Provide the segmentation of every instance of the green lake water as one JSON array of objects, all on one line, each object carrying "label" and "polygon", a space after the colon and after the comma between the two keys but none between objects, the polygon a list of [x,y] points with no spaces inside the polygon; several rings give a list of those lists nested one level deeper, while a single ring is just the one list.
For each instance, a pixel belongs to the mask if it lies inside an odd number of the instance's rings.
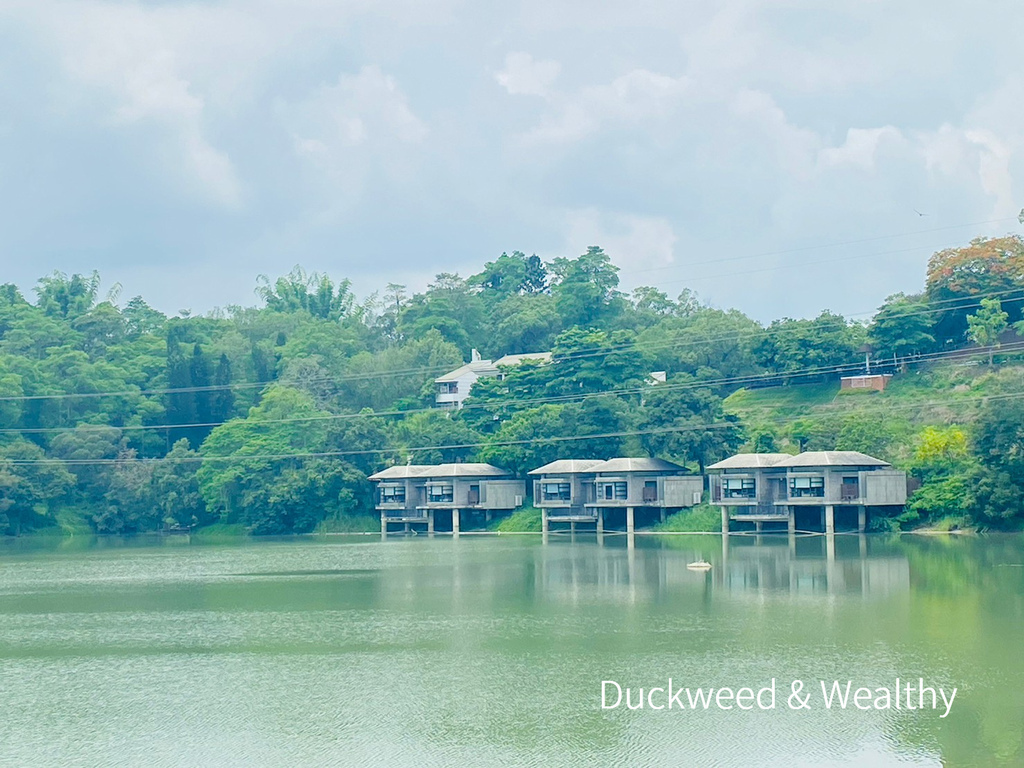
[{"label": "green lake water", "polygon": [[[563,537],[466,536],[452,537],[295,539],[204,546],[172,538],[152,541],[22,540],[0,546],[0,766],[503,766],[1023,766],[1024,760],[1024,545],[1020,537],[834,537],[730,537],[728,546],[717,536],[627,537]],[[872,687],[921,678],[958,692],[951,711],[861,710],[789,710],[790,681],[849,680]],[[670,676],[678,687],[763,687],[776,677],[779,695],[774,710],[601,710],[601,680],[637,687],[663,686]],[[708,573],[685,568],[701,556],[714,565]]]}]

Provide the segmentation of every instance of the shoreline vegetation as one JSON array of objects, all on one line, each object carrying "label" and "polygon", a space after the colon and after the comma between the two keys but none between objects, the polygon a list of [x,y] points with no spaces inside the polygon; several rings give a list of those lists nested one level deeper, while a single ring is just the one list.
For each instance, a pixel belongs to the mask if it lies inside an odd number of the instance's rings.
[{"label": "shoreline vegetation", "polygon": [[[927,262],[921,292],[888,296],[868,321],[824,311],[814,318],[757,322],[738,310],[709,306],[687,289],[674,298],[653,285],[620,292],[618,269],[598,246],[575,258],[542,259],[519,252],[502,254],[469,278],[443,272],[420,294],[397,285],[360,300],[347,282],[297,268],[283,277],[257,279],[259,305],[166,317],[137,296],[122,302],[115,287],[103,295],[99,276],[55,273],[39,280],[31,299],[13,285],[0,285],[0,536],[191,532],[199,538],[379,531],[369,474],[391,464],[484,461],[517,475],[555,459],[658,455],[696,472],[736,451],[859,450],[907,470],[917,486],[901,514],[872,518],[878,532],[915,531],[925,534],[1020,530],[1024,523],[1024,308],[1024,238],[1009,234],[938,252]],[[475,352],[488,359],[550,351],[551,361],[525,361],[476,381],[459,410],[438,408],[436,378],[470,361]],[[718,512],[704,504],[654,526],[653,533],[694,532],[719,526]],[[489,526],[496,533],[539,532],[539,512],[529,506]],[[840,377],[869,372],[891,376],[883,391],[841,389]]]}]

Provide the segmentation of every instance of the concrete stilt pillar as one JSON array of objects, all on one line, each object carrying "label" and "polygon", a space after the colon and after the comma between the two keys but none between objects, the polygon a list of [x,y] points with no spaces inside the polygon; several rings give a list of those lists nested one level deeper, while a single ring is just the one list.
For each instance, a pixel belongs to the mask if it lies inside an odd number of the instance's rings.
[{"label": "concrete stilt pillar", "polygon": [[405,521],[403,529],[406,534],[407,534],[411,531],[410,523]]},{"label": "concrete stilt pillar", "polygon": [[666,508],[661,506],[660,511],[660,520],[663,524],[664,523],[666,519]]},{"label": "concrete stilt pillar", "polygon": [[387,534],[387,518],[385,513],[381,511],[381,534],[382,538],[386,538]]},{"label": "concrete stilt pillar", "polygon": [[626,507],[626,526],[627,534],[633,534],[635,530],[634,507]]},{"label": "concrete stilt pillar", "polygon": [[788,532],[791,534],[795,534],[796,530],[795,517],[795,509],[790,508],[788,512],[788,520],[787,518]]},{"label": "concrete stilt pillar", "polygon": [[549,532],[549,524],[548,513],[546,509],[542,509],[542,533],[546,536]]},{"label": "concrete stilt pillar", "polygon": [[571,538],[575,540],[576,528],[576,522],[574,521],[570,521],[570,530]]},{"label": "concrete stilt pillar", "polygon": [[722,519],[722,531],[723,535],[730,533],[730,525],[729,512],[728,507],[724,506],[720,507]]},{"label": "concrete stilt pillar", "polygon": [[434,510],[428,510],[427,515],[427,529],[428,535],[433,536],[435,532]]},{"label": "concrete stilt pillar", "polygon": [[492,511],[490,510],[485,510],[485,522],[489,524],[491,522],[492,518]]},{"label": "concrete stilt pillar", "polygon": [[597,512],[596,527],[597,533],[601,536],[604,532],[604,516],[603,509],[599,508]]},{"label": "concrete stilt pillar", "polygon": [[763,522],[761,521],[755,521],[755,532],[759,534],[762,533],[763,529]]},{"label": "concrete stilt pillar", "polygon": [[452,509],[452,531],[454,536],[458,536],[460,533],[460,509]]},{"label": "concrete stilt pillar", "polygon": [[825,530],[826,534],[835,534],[835,515],[834,506],[829,505],[825,507]]},{"label": "concrete stilt pillar", "polygon": [[858,507],[858,533],[864,533],[866,529],[866,507],[862,505]]}]

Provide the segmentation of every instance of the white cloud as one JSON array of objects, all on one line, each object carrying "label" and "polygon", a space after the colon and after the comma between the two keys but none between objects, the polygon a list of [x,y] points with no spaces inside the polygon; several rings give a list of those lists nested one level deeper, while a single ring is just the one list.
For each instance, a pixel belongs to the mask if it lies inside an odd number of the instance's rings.
[{"label": "white cloud", "polygon": [[523,137],[527,143],[566,143],[581,140],[607,126],[618,125],[641,125],[650,120],[667,118],[677,109],[688,90],[688,78],[677,78],[643,69],[634,69],[605,84],[586,87],[555,102],[553,113],[546,116],[540,125]]},{"label": "white cloud", "polygon": [[[296,144],[300,149],[314,148],[321,151],[340,146],[347,147],[396,141],[404,143],[418,143],[426,137],[428,132],[426,124],[413,113],[404,94],[393,77],[384,73],[375,65],[367,65],[356,74],[341,73],[336,84],[319,88],[308,100],[288,109],[297,113],[301,124],[297,127]],[[312,131],[318,138],[312,139],[301,134]]]},{"label": "white cloud", "polygon": [[82,2],[57,5],[45,2],[32,6],[31,20],[47,43],[56,48],[65,75],[74,86],[74,91],[65,91],[66,99],[84,106],[90,90],[98,97],[92,104],[101,107],[97,119],[119,129],[156,129],[164,149],[160,154],[173,156],[164,171],[175,174],[202,198],[231,209],[240,205],[241,189],[234,166],[226,152],[215,147],[207,136],[205,101],[182,66],[177,28],[184,17],[177,9],[151,9],[97,2]]},{"label": "white cloud", "polygon": [[548,95],[561,69],[561,65],[555,60],[536,61],[528,52],[513,52],[506,56],[504,68],[495,74],[495,80],[511,95],[531,95],[544,97]]},{"label": "white cloud", "polygon": [[[1014,213],[1015,179],[1024,171],[1024,73],[1012,46],[992,46],[991,31],[1024,20],[1020,4],[1002,0],[981,5],[802,0],[636,1],[627,5],[525,0],[480,11],[453,0],[1,0],[0,31],[15,53],[1,56],[7,125],[0,152],[2,202],[11,213],[0,247],[33,255],[76,252],[73,243],[92,247],[53,266],[84,270],[125,263],[145,251],[174,271],[182,258],[233,260],[248,297],[253,252],[261,253],[261,271],[273,271],[274,258],[338,267],[337,241],[403,280],[403,273],[473,264],[508,247],[540,250],[601,244],[626,266],[676,264],[684,253],[758,253]],[[786,290],[764,291],[768,277],[736,277],[720,300],[766,315],[801,311],[799,301],[873,306],[877,294],[918,287],[922,254],[909,256],[902,278],[865,270],[802,293],[787,287],[809,277],[788,272]],[[32,167],[18,161],[52,149],[61,161]],[[202,231],[208,250],[193,236],[169,243],[181,230]],[[43,213],[52,200],[63,226],[54,228]],[[913,216],[913,206],[933,214],[928,221]],[[154,291],[172,290],[153,277]]]},{"label": "white cloud", "polygon": [[905,140],[901,131],[892,125],[869,129],[853,128],[848,129],[845,142],[837,147],[827,147],[820,150],[817,157],[818,168],[823,170],[840,167],[854,167],[870,171],[875,170],[876,158],[880,145],[887,141],[898,144],[904,144]]},{"label": "white cloud", "polygon": [[618,212],[605,212],[591,208],[568,212],[566,216],[564,247],[566,252],[572,254],[583,253],[589,246],[600,245],[611,258],[625,272],[622,276],[628,281],[632,275],[632,271],[669,266],[674,262],[674,249],[677,239],[672,224],[665,218]]}]

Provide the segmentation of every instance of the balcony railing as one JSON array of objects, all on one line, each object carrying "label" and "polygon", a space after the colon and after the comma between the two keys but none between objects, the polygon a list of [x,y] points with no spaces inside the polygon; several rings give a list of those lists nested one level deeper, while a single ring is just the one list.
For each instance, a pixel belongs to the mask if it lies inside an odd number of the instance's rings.
[{"label": "balcony railing", "polygon": [[413,509],[394,509],[392,510],[383,510],[382,514],[387,518],[421,518],[426,519],[428,515],[427,510]]}]

